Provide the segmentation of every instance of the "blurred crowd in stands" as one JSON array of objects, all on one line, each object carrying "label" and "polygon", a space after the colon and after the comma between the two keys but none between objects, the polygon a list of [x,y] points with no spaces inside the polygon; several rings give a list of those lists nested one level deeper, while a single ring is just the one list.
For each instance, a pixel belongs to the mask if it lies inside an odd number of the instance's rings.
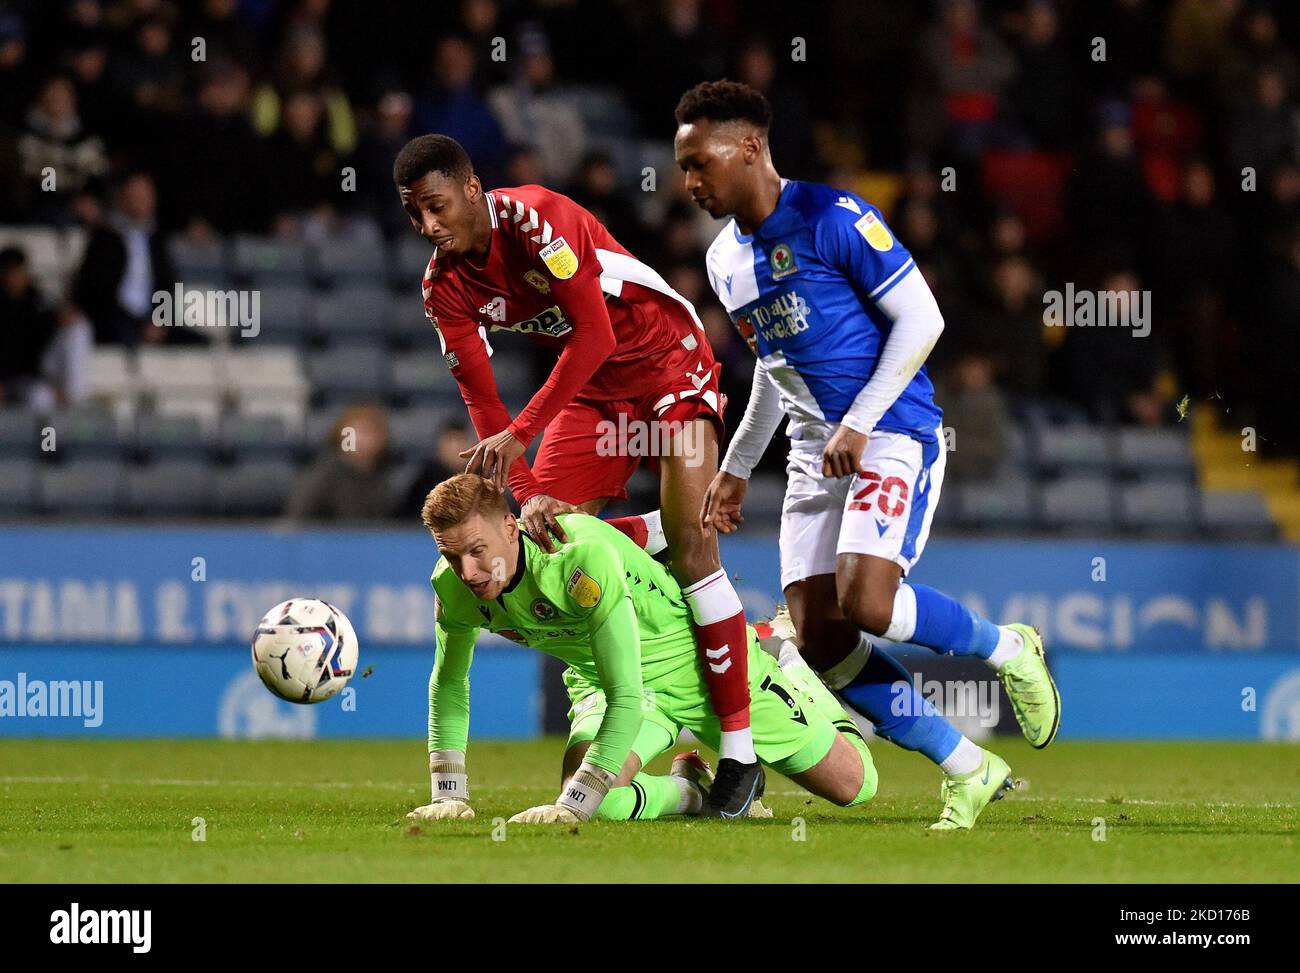
[{"label": "blurred crowd in stands", "polygon": [[[1174,426],[1183,395],[1258,428],[1266,451],[1300,452],[1300,95],[1300,3],[1284,0],[835,0],[801,5],[764,0],[331,0],[0,0],[0,224],[82,229],[85,249],[58,292],[41,292],[19,246],[0,250],[0,400],[45,409],[82,400],[91,345],[204,342],[202,333],[150,325],[151,294],[173,287],[172,242],[201,246],[247,233],[313,245],[390,246],[413,233],[391,189],[392,157],[411,135],[440,130],[462,141],[488,186],[540,182],[567,193],[597,214],[623,243],[695,302],[721,361],[735,422],[748,395],[752,359],[705,283],[702,254],[719,227],[687,202],[671,157],[672,110],[681,92],[700,80],[729,76],[764,90],[775,108],[771,152],[782,175],[849,187],[879,205],[934,287],[948,326],[930,363],[947,423],[964,431],[952,472],[975,478],[1002,459],[1010,425],[1039,420]],[[1152,326],[1142,339],[1118,329],[1045,327],[1043,294],[1073,288],[1150,292]],[[316,482],[340,480],[332,450],[302,477],[292,507],[320,517],[331,502]],[[358,503],[364,505],[365,458],[355,458]],[[415,279],[398,293],[420,312]],[[771,450],[765,466],[780,470],[780,449]]]}]

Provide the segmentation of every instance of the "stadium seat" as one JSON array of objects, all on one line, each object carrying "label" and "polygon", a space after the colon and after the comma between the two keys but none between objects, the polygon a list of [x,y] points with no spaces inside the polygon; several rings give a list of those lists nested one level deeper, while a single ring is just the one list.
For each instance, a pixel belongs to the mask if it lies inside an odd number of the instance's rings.
[{"label": "stadium seat", "polygon": [[262,516],[283,516],[297,474],[293,464],[283,458],[239,463],[229,468],[218,468],[215,479],[215,506],[221,515],[229,517]]},{"label": "stadium seat", "polygon": [[1192,479],[1195,467],[1186,430],[1170,429],[1124,428],[1116,434],[1116,460],[1122,473],[1141,479],[1164,479],[1179,478]]},{"label": "stadium seat", "polygon": [[125,457],[130,445],[129,436],[124,435],[123,428],[112,414],[100,409],[86,407],[59,411],[45,418],[41,424],[42,428],[48,427],[53,430],[54,453],[60,457],[69,456],[76,459]]},{"label": "stadium seat", "polygon": [[290,422],[282,415],[251,415],[234,413],[226,416],[222,424],[221,443],[224,450],[238,461],[249,461],[255,459],[290,458],[298,454],[302,447],[301,423]]},{"label": "stadium seat", "polygon": [[38,508],[37,488],[39,463],[33,459],[0,459],[0,516],[29,515]]},{"label": "stadium seat", "polygon": [[[345,281],[363,281],[380,287],[383,283],[387,260],[387,256],[383,247],[364,245],[352,240],[331,240],[321,243],[316,249],[316,272],[322,278],[339,284]],[[427,261],[430,251],[426,249],[425,260]]]},{"label": "stadium seat", "polygon": [[966,483],[954,482],[952,494],[945,488],[939,502],[939,511],[950,503],[955,504],[958,521],[962,526],[1010,529],[1022,529],[1034,523],[1036,513],[1033,485],[1029,479],[1012,472],[986,482]]},{"label": "stadium seat", "polygon": [[68,516],[108,514],[120,511],[124,478],[124,466],[116,461],[98,459],[86,460],[73,459],[65,463],[43,467],[39,475],[39,492],[41,508],[49,513]]},{"label": "stadium seat", "polygon": [[328,339],[381,340],[388,332],[389,292],[385,288],[367,287],[341,287],[329,292],[318,293],[315,298],[315,334]]},{"label": "stadium seat", "polygon": [[47,294],[60,294],[65,283],[75,269],[76,263],[70,259],[61,232],[53,227],[39,226],[0,227],[0,248],[12,246],[21,249],[26,257],[32,276],[39,287]]},{"label": "stadium seat", "polygon": [[174,265],[178,280],[188,287],[195,286],[194,282],[202,280],[223,287],[230,283],[231,270],[224,242],[220,239],[198,245],[181,235],[175,235],[168,241],[168,251]]},{"label": "stadium seat", "polygon": [[90,362],[88,396],[112,411],[120,421],[129,421],[135,410],[138,381],[134,355],[122,347],[101,345],[94,348]]},{"label": "stadium seat", "polygon": [[206,346],[201,348],[142,347],[137,354],[137,369],[139,388],[142,394],[155,398],[180,395],[215,396],[223,389],[225,373],[223,351]]},{"label": "stadium seat", "polygon": [[744,503],[744,511],[747,529],[779,530],[781,511],[787,485],[786,478],[778,474],[760,472],[755,474],[749,481]]},{"label": "stadium seat", "polygon": [[390,340],[404,348],[427,349],[440,353],[440,345],[436,331],[424,313],[418,290],[412,291],[408,288],[398,293],[390,293],[389,315],[388,320]]},{"label": "stadium seat", "polygon": [[1272,540],[1278,535],[1278,529],[1263,497],[1258,491],[1203,491],[1200,497],[1200,524],[1214,535],[1261,540]]},{"label": "stadium seat", "polygon": [[455,410],[424,407],[396,411],[390,415],[390,450],[407,460],[414,461],[421,459],[432,451],[438,433],[448,419],[463,413],[463,408],[459,414]]},{"label": "stadium seat", "polygon": [[255,286],[278,284],[292,284],[305,285],[309,279],[310,262],[307,244],[246,235],[240,235],[235,237],[232,254],[233,269]]},{"label": "stadium seat", "polygon": [[1041,469],[1062,474],[1104,474],[1110,467],[1112,454],[1110,437],[1107,431],[1097,426],[1073,425],[1046,425],[1038,427],[1036,441],[1038,463]]},{"label": "stadium seat", "polygon": [[461,401],[456,380],[440,356],[426,349],[422,351],[414,350],[395,355],[392,364],[391,387],[395,393],[415,400],[424,401],[436,399],[445,400],[450,404]]},{"label": "stadium seat", "polygon": [[420,284],[432,254],[432,247],[427,241],[412,232],[396,241],[390,249],[389,264],[391,268],[389,279],[392,286],[401,294],[419,299],[420,291]]},{"label": "stadium seat", "polygon": [[314,351],[307,356],[306,365],[313,395],[326,402],[337,402],[360,397],[380,398],[388,389],[389,364],[387,348],[373,344],[349,344]]},{"label": "stadium seat", "polygon": [[245,391],[256,391],[282,392],[306,386],[306,379],[302,364],[302,352],[296,348],[279,346],[265,347],[248,346],[230,348],[226,359],[227,385],[232,394],[237,395]]},{"label": "stadium seat", "polygon": [[311,331],[313,305],[310,291],[300,284],[278,284],[259,287],[260,324],[259,339],[268,343],[300,344]]},{"label": "stadium seat", "polygon": [[1041,518],[1043,525],[1050,529],[1062,529],[1071,531],[1111,529],[1115,520],[1115,503],[1111,483],[1101,476],[1070,476],[1044,485],[1041,490],[1042,501]]},{"label": "stadium seat", "polygon": [[38,454],[40,437],[39,430],[42,424],[38,424],[37,417],[29,410],[11,407],[0,408],[0,458],[34,457]]},{"label": "stadium seat", "polygon": [[1196,525],[1196,491],[1192,484],[1183,480],[1150,480],[1120,487],[1120,518],[1123,526],[1148,533],[1191,533]]},{"label": "stadium seat", "polygon": [[131,513],[149,516],[187,516],[210,515],[214,510],[213,466],[206,462],[193,460],[167,459],[150,465],[128,467],[126,472],[124,506]]},{"label": "stadium seat", "polygon": [[516,343],[508,340],[519,336],[510,335],[506,342],[495,344],[491,362],[497,389],[502,400],[514,414],[527,403],[538,387],[533,377],[534,363],[527,353],[527,342],[524,348],[508,348],[509,344]]},{"label": "stadium seat", "polygon": [[207,458],[215,449],[217,443],[216,430],[211,423],[194,414],[174,414],[151,412],[139,416],[136,423],[136,448],[149,458],[174,457]]}]

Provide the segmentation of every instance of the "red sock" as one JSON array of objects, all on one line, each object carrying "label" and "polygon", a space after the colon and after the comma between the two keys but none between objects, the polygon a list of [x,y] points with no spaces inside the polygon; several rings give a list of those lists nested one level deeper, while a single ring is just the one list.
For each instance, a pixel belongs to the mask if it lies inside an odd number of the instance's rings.
[{"label": "red sock", "polygon": [[712,702],[723,731],[743,730],[750,726],[747,654],[747,631],[742,605],[724,570],[720,569],[713,574],[684,588],[683,592],[694,617],[694,629],[703,664],[703,669]]},{"label": "red sock", "polygon": [[658,554],[668,546],[662,525],[661,512],[656,509],[645,514],[611,519],[605,522],[624,533],[646,552],[652,555]]},{"label": "red sock", "polygon": [[638,515],[610,519],[605,522],[624,533],[640,547],[644,549],[648,540],[649,532],[644,519]]}]

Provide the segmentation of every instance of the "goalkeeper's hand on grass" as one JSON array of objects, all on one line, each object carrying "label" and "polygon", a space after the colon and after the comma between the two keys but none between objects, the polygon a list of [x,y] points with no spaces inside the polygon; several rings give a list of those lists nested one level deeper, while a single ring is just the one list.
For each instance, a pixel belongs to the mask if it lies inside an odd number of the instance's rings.
[{"label": "goalkeeper's hand on grass", "polygon": [[533,824],[575,824],[582,823],[585,819],[566,806],[558,804],[536,806],[515,814],[509,819],[508,823]]},{"label": "goalkeeper's hand on grass", "polygon": [[430,752],[431,803],[417,808],[406,816],[415,820],[428,821],[450,819],[472,819],[476,815],[468,802],[467,778],[464,752],[445,749]]},{"label": "goalkeeper's hand on grass", "polygon": [[507,823],[544,824],[581,823],[587,821],[594,813],[615,780],[615,775],[584,761],[576,773],[565,785],[563,792],[554,804],[537,806],[514,815]]},{"label": "goalkeeper's hand on grass", "polygon": [[408,813],[407,817],[412,820],[427,821],[450,819],[471,819],[475,817],[475,812],[468,802],[460,800],[443,800],[419,807]]}]

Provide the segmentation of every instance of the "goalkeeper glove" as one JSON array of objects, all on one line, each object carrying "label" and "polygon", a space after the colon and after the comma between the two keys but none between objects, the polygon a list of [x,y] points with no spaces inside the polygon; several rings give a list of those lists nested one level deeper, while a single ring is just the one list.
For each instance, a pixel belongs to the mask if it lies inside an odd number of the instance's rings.
[{"label": "goalkeeper glove", "polygon": [[534,807],[513,816],[509,823],[580,823],[589,820],[615,780],[616,776],[585,761],[565,786],[563,792],[554,804]]},{"label": "goalkeeper glove", "polygon": [[427,821],[446,819],[472,819],[475,815],[468,802],[468,792],[464,753],[459,751],[441,750],[430,752],[431,803],[417,808],[407,814],[408,818]]},{"label": "goalkeeper glove", "polygon": [[518,813],[511,817],[508,823],[534,824],[579,823],[585,820],[565,806],[557,804],[537,806]]}]

